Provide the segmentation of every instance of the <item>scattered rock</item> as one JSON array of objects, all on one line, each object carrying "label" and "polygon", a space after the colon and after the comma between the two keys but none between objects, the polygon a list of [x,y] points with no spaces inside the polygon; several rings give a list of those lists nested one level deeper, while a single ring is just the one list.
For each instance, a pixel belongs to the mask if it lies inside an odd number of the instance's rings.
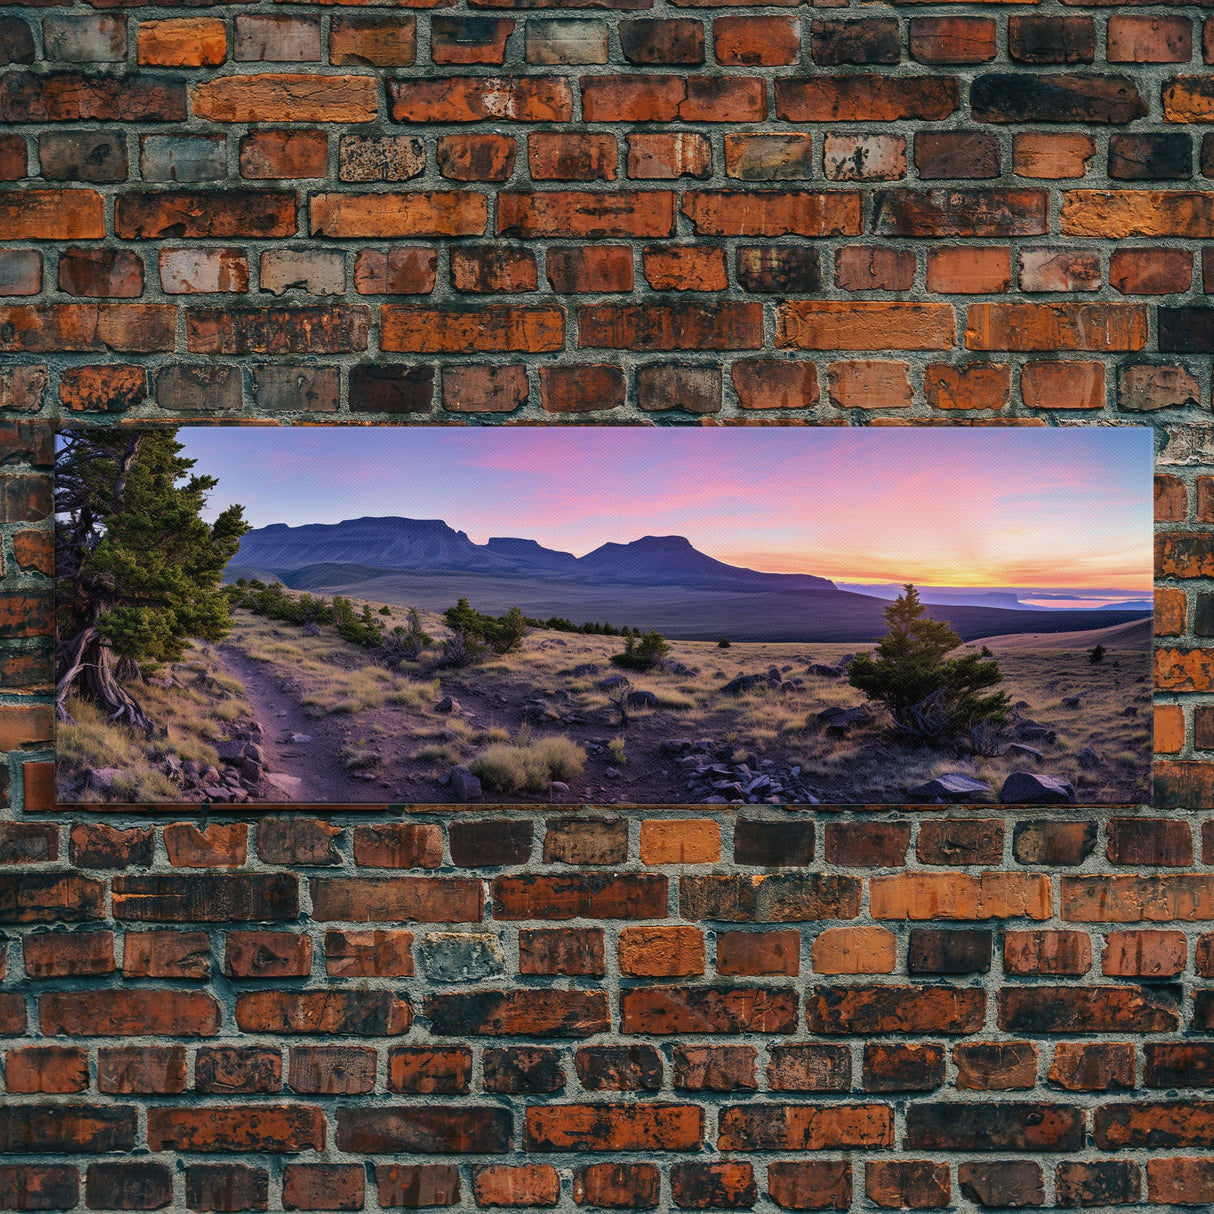
[{"label": "scattered rock", "polygon": [[721,693],[736,696],[740,696],[757,688],[767,686],[769,681],[766,675],[756,674],[739,675],[721,688]]},{"label": "scattered rock", "polygon": [[692,749],[694,744],[690,739],[682,738],[670,738],[660,742],[659,747],[662,753],[669,754],[683,754]]},{"label": "scattered rock", "polygon": [[596,687],[600,690],[610,691],[630,682],[625,675],[613,674],[597,682]]},{"label": "scattered rock", "polygon": [[562,781],[553,781],[550,787],[550,796],[553,801],[564,801],[570,799],[571,793],[570,786]]},{"label": "scattered rock", "polygon": [[1125,708],[1120,715],[1123,717],[1136,717],[1138,714],[1138,708],[1132,705]]},{"label": "scattered rock", "polygon": [[1088,746],[1079,752],[1077,756],[1077,760],[1080,767],[1086,770],[1090,770],[1099,766],[1100,761],[1099,757],[1092,747]]},{"label": "scattered rock", "polygon": [[464,766],[453,766],[449,776],[448,786],[455,801],[466,802],[480,799],[483,795],[482,785],[479,779]]},{"label": "scattered rock", "polygon": [[291,744],[300,745],[310,743],[313,739],[312,735],[300,734],[291,734],[288,739]]},{"label": "scattered rock", "polygon": [[1013,772],[1004,782],[999,795],[1000,802],[1006,804],[1020,803],[1029,804],[1076,804],[1075,787],[1068,782],[1047,775],[1025,772]]},{"label": "scattered rock", "polygon": [[944,773],[927,782],[907,789],[906,794],[911,801],[920,802],[932,802],[938,799],[944,802],[957,803],[966,802],[993,793],[991,786],[964,773]]},{"label": "scattered rock", "polygon": [[1044,760],[1044,755],[1042,751],[1036,749],[1020,743],[1011,743],[1006,747],[1005,755],[1014,758],[1026,758],[1039,761]]},{"label": "scattered rock", "polygon": [[872,712],[865,706],[848,707],[836,706],[823,710],[817,714],[816,720],[831,736],[843,736],[854,726],[871,724],[874,718]]},{"label": "scattered rock", "polygon": [[1081,697],[1077,695],[1064,697],[1060,703],[1061,707],[1073,710],[1079,710],[1082,706],[1082,701]]},{"label": "scattered rock", "polygon": [[109,792],[117,778],[122,775],[121,769],[114,767],[106,767],[101,769],[87,768],[87,784],[90,788],[103,793]]},{"label": "scattered rock", "polygon": [[434,710],[443,713],[459,713],[461,710],[459,703],[451,696],[447,695],[434,705]]},{"label": "scattered rock", "polygon": [[605,777],[609,779],[619,779],[621,775],[620,771],[613,767],[607,767],[605,771]]},{"label": "scattered rock", "polygon": [[635,690],[629,692],[627,696],[627,706],[631,708],[656,708],[658,704],[658,698],[656,694],[647,690]]}]

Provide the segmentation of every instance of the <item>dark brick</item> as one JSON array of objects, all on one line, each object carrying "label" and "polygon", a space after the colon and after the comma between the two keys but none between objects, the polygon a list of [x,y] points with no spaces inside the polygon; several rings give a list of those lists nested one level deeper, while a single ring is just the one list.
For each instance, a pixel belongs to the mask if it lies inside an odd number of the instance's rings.
[{"label": "dark brick", "polygon": [[1161,352],[1197,353],[1214,353],[1214,307],[1187,307],[1169,308],[1161,307],[1157,309],[1159,332],[1158,347]]},{"label": "dark brick", "polygon": [[961,1101],[923,1104],[913,1104],[907,1109],[905,1146],[911,1149],[973,1151],[1009,1150],[1077,1152],[1084,1145],[1084,1111],[1074,1106],[1025,1102],[965,1103]]},{"label": "dark brick", "polygon": [[1042,1169],[1040,1165],[1028,1160],[989,1162],[962,1162],[958,1169],[958,1179],[962,1194],[985,1208],[1019,1208],[1043,1206],[1045,1201]]},{"label": "dark brick", "polygon": [[269,1180],[267,1170],[236,1164],[201,1164],[185,1167],[186,1204],[190,1210],[223,1213],[251,1210],[263,1210],[267,1209]]},{"label": "dark brick", "polygon": [[1061,822],[1040,820],[1017,822],[1013,835],[1013,853],[1018,863],[1049,866],[1081,864],[1094,849],[1096,841],[1096,823],[1092,821]]},{"label": "dark brick", "polygon": [[822,285],[819,251],[806,245],[781,245],[755,246],[741,245],[736,250],[736,268],[739,285],[745,290],[758,293],[803,294],[817,292]]},{"label": "dark brick", "polygon": [[944,930],[917,928],[910,931],[908,943],[907,969],[910,974],[959,974],[988,973],[991,965],[993,933],[980,929],[964,929]]},{"label": "dark brick", "polygon": [[566,1074],[560,1064],[561,1058],[558,1050],[538,1047],[485,1049],[482,1062],[485,1091],[512,1094],[533,1094],[560,1091],[566,1084]]},{"label": "dark brick", "polygon": [[484,867],[525,864],[529,858],[532,844],[533,826],[531,821],[526,819],[496,819],[470,822],[452,822],[447,830],[452,860],[459,867]]},{"label": "dark brick", "polygon": [[916,1044],[878,1044],[870,1043],[865,1045],[863,1059],[863,1087],[866,1092],[930,1091],[942,1086],[945,1080],[946,1056],[942,1046],[930,1043]]},{"label": "dark brick", "polygon": [[894,17],[862,20],[814,20],[811,25],[811,45],[814,62],[820,66],[875,64],[895,64],[899,62],[901,40],[898,20]]},{"label": "dark brick", "polygon": [[92,1209],[146,1210],[163,1208],[171,1203],[173,1195],[172,1172],[163,1164],[127,1160],[121,1163],[91,1163],[86,1172],[85,1197],[87,1205]]},{"label": "dark brick", "polygon": [[425,413],[431,411],[434,395],[434,368],[430,366],[411,367],[397,364],[361,364],[350,369],[349,376],[349,407],[353,412]]},{"label": "dark brick", "polygon": [[805,867],[812,862],[814,855],[814,823],[801,821],[775,821],[753,818],[740,818],[734,825],[734,860],[736,864],[770,867]]},{"label": "dark brick", "polygon": [[1090,17],[1062,17],[1012,16],[1009,20],[1009,51],[1012,58],[1021,62],[1037,64],[1092,63],[1095,56],[1094,22]]},{"label": "dark brick", "polygon": [[663,1064],[658,1052],[652,1045],[627,1045],[623,1046],[599,1046],[579,1048],[575,1054],[575,1067],[582,1086],[587,1090],[652,1091],[660,1089],[663,1075]]},{"label": "dark brick", "polygon": [[1173,180],[1190,178],[1193,170],[1191,137],[1187,133],[1163,134],[1115,134],[1110,137],[1108,171],[1110,177],[1122,180]]}]

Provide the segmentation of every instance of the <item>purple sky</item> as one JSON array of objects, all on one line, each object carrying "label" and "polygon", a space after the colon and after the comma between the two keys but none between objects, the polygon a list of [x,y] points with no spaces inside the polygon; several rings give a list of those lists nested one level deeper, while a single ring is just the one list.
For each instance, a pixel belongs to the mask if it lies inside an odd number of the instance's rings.
[{"label": "purple sky", "polygon": [[211,512],[239,500],[251,524],[333,522],[368,514],[442,519],[480,544],[491,536],[519,536],[580,555],[607,541],[627,542],[648,534],[680,534],[717,559],[765,570],[814,573],[847,581],[913,581],[920,585],[1113,586],[1146,593],[1152,588],[1153,447],[1150,427],[947,428],[703,427],[194,427],[179,431],[187,455],[221,482],[211,496]]}]

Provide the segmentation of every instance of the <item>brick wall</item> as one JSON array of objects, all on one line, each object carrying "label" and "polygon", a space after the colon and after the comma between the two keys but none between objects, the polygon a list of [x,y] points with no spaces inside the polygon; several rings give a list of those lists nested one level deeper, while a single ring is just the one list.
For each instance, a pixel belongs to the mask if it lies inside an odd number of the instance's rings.
[{"label": "brick wall", "polygon": [[[1053,1208],[1214,1203],[1214,552],[1214,430],[1210,429],[1214,212],[1214,19],[1199,5],[945,4],[732,7],[626,0],[584,4],[142,6],[96,1],[9,8],[0,22],[0,365],[0,872],[0,1209],[264,1210],[535,1207],[696,1209]],[[541,420],[575,420],[1154,422],[1157,426],[1156,803],[1133,811],[981,807],[502,810],[491,806],[224,815],[58,813],[51,804],[50,418],[223,417],[300,421]]]}]

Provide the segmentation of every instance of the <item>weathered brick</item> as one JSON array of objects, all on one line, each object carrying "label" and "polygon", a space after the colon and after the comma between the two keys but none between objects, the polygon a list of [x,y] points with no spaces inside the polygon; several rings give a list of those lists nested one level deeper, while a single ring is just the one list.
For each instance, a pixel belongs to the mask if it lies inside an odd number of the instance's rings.
[{"label": "weathered brick", "polygon": [[551,1165],[535,1164],[524,1164],[519,1166],[489,1165],[476,1167],[473,1171],[473,1192],[478,1207],[553,1206],[559,1203],[561,1190],[559,1174]]},{"label": "weathered brick", "polygon": [[1135,1047],[1129,1043],[1083,1042],[1061,1042],[1055,1048],[1053,1061],[1048,1074],[1049,1083],[1070,1091],[1103,1091],[1134,1088],[1135,1084]]},{"label": "weathered brick", "polygon": [[367,1106],[338,1108],[335,1142],[340,1150],[371,1154],[426,1153],[504,1153],[509,1147],[512,1119],[508,1111],[500,1108],[467,1106],[445,1107],[432,1106]]},{"label": "weathered brick", "polygon": [[305,977],[310,973],[312,958],[312,942],[310,937],[286,931],[229,931],[225,938],[224,972],[237,977],[267,978],[282,977]]},{"label": "weathered brick", "polygon": [[1000,1027],[1015,1032],[1150,1032],[1173,1031],[1180,1025],[1175,990],[1164,987],[1079,987],[1007,987],[998,994]]},{"label": "weathered brick", "polygon": [[762,306],[750,303],[699,303],[682,302],[669,304],[654,303],[578,305],[578,347],[644,350],[718,350],[759,348],[762,344]]},{"label": "weathered brick", "polygon": [[959,106],[957,79],[952,77],[920,75],[904,77],[857,73],[848,75],[823,75],[776,80],[776,109],[778,117],[791,122],[868,122],[904,119],[943,120],[953,113]]},{"label": "weathered brick", "polygon": [[720,1112],[720,1132],[717,1145],[721,1151],[810,1150],[889,1146],[893,1143],[893,1110],[885,1104],[837,1104],[827,1105],[753,1103],[739,1106],[725,1106]]},{"label": "weathered brick", "polygon": [[184,82],[135,73],[121,75],[91,75],[68,71],[53,71],[42,74],[18,71],[0,75],[0,121],[29,123],[79,121],[157,122],[180,123],[186,119],[186,91]]},{"label": "weathered brick", "polygon": [[967,16],[953,17],[912,17],[909,24],[909,49],[912,57],[921,64],[976,64],[989,62],[996,57],[996,23],[991,17]]},{"label": "weathered brick", "polygon": [[573,1181],[573,1198],[578,1204],[604,1208],[652,1209],[658,1206],[661,1178],[658,1168],[652,1163],[605,1163],[582,1166],[575,1170]]},{"label": "weathered brick", "polygon": [[511,175],[517,154],[517,145],[514,139],[500,134],[440,135],[436,145],[436,158],[439,171],[446,178],[459,181],[504,181]]},{"label": "weathered brick", "polygon": [[178,978],[200,979],[210,977],[210,942],[207,933],[167,931],[126,932],[124,938],[123,977]]},{"label": "weathered brick", "polygon": [[862,220],[859,195],[853,192],[781,192],[773,191],[753,192],[729,190],[693,190],[683,194],[681,210],[691,221],[697,233],[703,236],[773,236],[794,235],[807,236],[856,235],[860,233]]},{"label": "weathered brick", "polygon": [[44,1035],[111,1037],[149,1034],[169,1036],[215,1036],[219,1030],[220,1007],[212,996],[200,991],[121,989],[47,992],[39,996],[40,1021]]},{"label": "weathered brick", "polygon": [[187,1205],[191,1210],[231,1212],[249,1210],[266,1210],[268,1206],[269,1175],[267,1170],[235,1164],[188,1165],[185,1169],[185,1188]]},{"label": "weathered brick", "polygon": [[1032,189],[991,189],[969,188],[916,190],[891,188],[875,192],[872,232],[888,236],[949,236],[993,238],[1044,234],[1048,231],[1046,191]]},{"label": "weathered brick", "polygon": [[893,972],[896,963],[897,945],[896,937],[886,929],[878,926],[828,928],[815,936],[812,947],[812,964],[815,972],[832,974],[885,973]]},{"label": "weathered brick", "polygon": [[[608,62],[609,46],[608,27],[605,21],[576,19],[557,19],[553,20],[527,20],[525,29],[524,58],[528,64],[602,64]],[[619,28],[622,49],[628,54],[625,44],[629,22],[621,21]]]},{"label": "weathered brick", "polygon": [[414,1208],[432,1206],[458,1206],[460,1199],[460,1172],[457,1166],[442,1164],[411,1164],[407,1165],[376,1165],[375,1173],[379,1202],[386,1207],[404,1206]]},{"label": "weathered brick", "polygon": [[387,249],[363,249],[355,257],[353,280],[356,292],[363,295],[386,294],[429,294],[436,286],[437,252],[434,248],[417,248],[406,246],[394,246]]},{"label": "weathered brick", "polygon": [[171,67],[192,67],[215,66],[223,63],[227,53],[227,37],[225,23],[220,19],[183,17],[139,22],[137,36],[137,59],[140,65]]},{"label": "weathered brick", "polygon": [[1027,408],[1102,409],[1106,400],[1104,365],[1097,362],[1029,362],[1021,370],[1020,383],[1021,397]]},{"label": "weathered brick", "polygon": [[951,1185],[949,1165],[923,1160],[871,1160],[865,1164],[865,1194],[869,1201],[882,1208],[903,1209],[931,1209],[945,1207],[951,1203]]},{"label": "weathered brick", "polygon": [[943,1047],[934,1043],[903,1044],[870,1042],[865,1045],[863,1053],[862,1083],[865,1092],[933,1091],[944,1084],[946,1070],[946,1057]]},{"label": "weathered brick", "polygon": [[768,1189],[772,1200],[781,1208],[799,1210],[816,1210],[823,1209],[846,1210],[851,1208],[852,1188],[851,1164],[845,1161],[774,1161],[768,1165]]},{"label": "weathered brick", "polygon": [[1112,15],[1109,20],[1107,31],[1107,60],[1112,63],[1176,63],[1187,62],[1191,59],[1193,46],[1192,25],[1186,17]]},{"label": "weathered brick", "polygon": [[413,65],[416,55],[416,20],[412,17],[394,14],[390,17],[346,15],[342,13],[331,18],[329,38],[329,61],[336,65],[387,67]]},{"label": "weathered brick", "polygon": [[651,977],[664,977],[703,974],[705,967],[705,955],[703,935],[698,928],[677,926],[627,927],[621,932],[618,951],[619,966],[622,973],[632,976]]},{"label": "weathered brick", "polygon": [[1084,1122],[1083,1111],[1073,1106],[1026,1102],[992,1102],[974,1103],[941,1102],[912,1105],[908,1108],[905,1146],[911,1149],[974,1151],[1006,1150],[1075,1152],[1082,1146]]},{"label": "weathered brick", "polygon": [[65,368],[60,374],[59,397],[62,404],[75,411],[121,412],[143,403],[148,395],[148,377],[146,368],[134,365],[109,363],[98,365]]},{"label": "weathered brick", "polygon": [[831,1034],[867,1033],[871,1034],[912,1033],[969,1034],[981,1028],[986,1005],[985,992],[980,989],[875,985],[843,987],[813,987],[807,993],[807,1021],[811,1032]]},{"label": "weathered brick", "polygon": [[1097,1160],[1085,1163],[1067,1162],[1059,1164],[1056,1175],[1056,1192],[1059,1203],[1069,1206],[1097,1206],[1138,1202],[1141,1192],[1142,1182],[1140,1164],[1129,1160]]},{"label": "weathered brick", "polygon": [[1004,407],[1011,398],[1011,368],[1007,364],[975,363],[958,366],[943,364],[929,364],[924,371],[924,394],[930,406],[942,409],[982,409],[997,410]]}]

